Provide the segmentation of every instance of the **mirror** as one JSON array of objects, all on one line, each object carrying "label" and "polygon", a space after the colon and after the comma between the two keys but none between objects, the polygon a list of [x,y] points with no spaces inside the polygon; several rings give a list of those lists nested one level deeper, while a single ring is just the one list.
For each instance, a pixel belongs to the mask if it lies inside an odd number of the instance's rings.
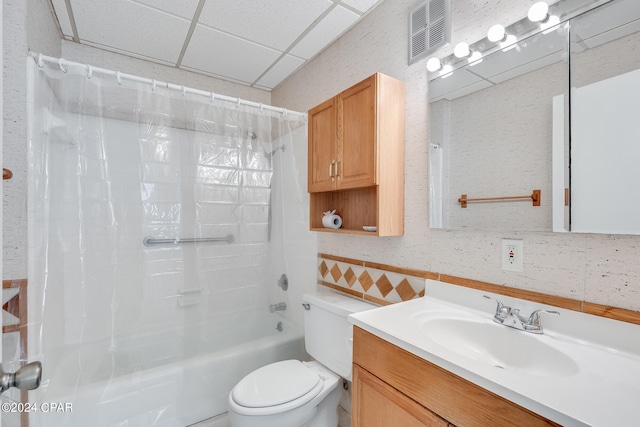
[{"label": "mirror", "polygon": [[[631,197],[629,182],[640,182],[640,172],[636,173],[640,150],[640,120],[630,118],[639,111],[640,96],[636,70],[640,69],[639,9],[635,0],[614,0],[544,31],[518,41],[516,45],[499,49],[476,62],[459,68],[447,74],[429,75],[429,134],[430,224],[433,228],[509,231],[570,231],[639,234],[628,224],[620,227],[625,216],[631,221],[638,207]],[[464,194],[469,199],[497,198],[492,200],[470,201],[465,208],[460,200]],[[533,190],[540,190],[539,206],[534,206]],[[619,98],[623,93],[627,98],[624,102]],[[611,89],[611,84],[619,88],[616,92]]]},{"label": "mirror", "polygon": [[640,234],[640,198],[636,197],[635,186],[640,180],[640,9],[637,0],[617,0],[575,18],[571,22],[571,162],[570,177],[571,183],[570,230],[577,232],[620,234]]},{"label": "mirror", "polygon": [[[536,34],[484,57],[481,62],[472,63],[429,82],[429,151],[432,192],[430,201],[441,200],[441,205],[430,207],[431,226],[450,229],[550,231],[552,226],[551,191],[552,104],[554,97],[568,94],[568,24],[564,23],[546,32]],[[496,200],[483,200],[468,202],[466,208],[458,200],[464,195],[470,199],[496,198]],[[534,190],[540,190],[539,206],[535,206],[530,196]],[[525,196],[521,199],[502,199],[502,198]]]}]

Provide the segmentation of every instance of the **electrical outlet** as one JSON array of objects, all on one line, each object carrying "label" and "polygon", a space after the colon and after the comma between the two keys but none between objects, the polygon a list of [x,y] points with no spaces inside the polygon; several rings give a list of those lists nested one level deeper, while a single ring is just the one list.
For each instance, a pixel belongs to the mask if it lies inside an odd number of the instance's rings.
[{"label": "electrical outlet", "polygon": [[519,272],[523,271],[523,240],[507,239],[502,239],[502,249],[501,253],[502,265],[502,270]]}]

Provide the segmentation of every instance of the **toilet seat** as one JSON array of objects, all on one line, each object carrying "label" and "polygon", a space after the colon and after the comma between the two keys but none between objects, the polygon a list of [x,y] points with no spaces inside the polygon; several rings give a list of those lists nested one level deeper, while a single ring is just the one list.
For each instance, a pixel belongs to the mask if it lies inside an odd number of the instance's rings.
[{"label": "toilet seat", "polygon": [[240,381],[232,391],[230,396],[236,411],[249,415],[264,415],[287,411],[303,405],[311,400],[319,394],[323,388],[323,379],[313,370],[308,368],[305,363],[297,360],[288,360],[270,364],[250,373]]}]

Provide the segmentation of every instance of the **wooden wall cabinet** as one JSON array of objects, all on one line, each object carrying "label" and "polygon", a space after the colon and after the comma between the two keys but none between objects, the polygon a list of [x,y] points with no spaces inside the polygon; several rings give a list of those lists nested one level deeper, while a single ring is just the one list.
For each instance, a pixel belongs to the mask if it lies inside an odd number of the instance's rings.
[{"label": "wooden wall cabinet", "polygon": [[[318,231],[367,234],[385,236],[402,235],[404,231],[404,83],[385,75],[377,73],[317,106],[309,111],[308,190],[310,194],[311,230]],[[322,228],[322,212],[334,210],[343,218],[343,227],[337,230]],[[377,226],[377,232],[364,232],[362,226]]]},{"label": "wooden wall cabinet", "polygon": [[[500,426],[556,426],[559,425],[514,403],[445,370],[355,326],[354,337],[352,407],[352,427],[382,427],[391,425],[416,426],[456,426],[483,427],[491,425]],[[399,423],[393,422],[393,418],[405,420]]]}]

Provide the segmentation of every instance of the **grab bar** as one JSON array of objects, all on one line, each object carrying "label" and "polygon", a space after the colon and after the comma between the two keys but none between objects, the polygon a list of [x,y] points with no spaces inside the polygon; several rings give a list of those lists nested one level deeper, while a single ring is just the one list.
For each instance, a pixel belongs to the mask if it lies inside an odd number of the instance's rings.
[{"label": "grab bar", "polygon": [[233,234],[230,234],[224,237],[206,238],[193,238],[179,239],[181,238],[171,239],[167,238],[165,239],[159,238],[155,238],[148,236],[143,239],[143,244],[148,247],[153,245],[170,244],[197,243],[202,243],[223,242],[232,243],[235,239]]}]

